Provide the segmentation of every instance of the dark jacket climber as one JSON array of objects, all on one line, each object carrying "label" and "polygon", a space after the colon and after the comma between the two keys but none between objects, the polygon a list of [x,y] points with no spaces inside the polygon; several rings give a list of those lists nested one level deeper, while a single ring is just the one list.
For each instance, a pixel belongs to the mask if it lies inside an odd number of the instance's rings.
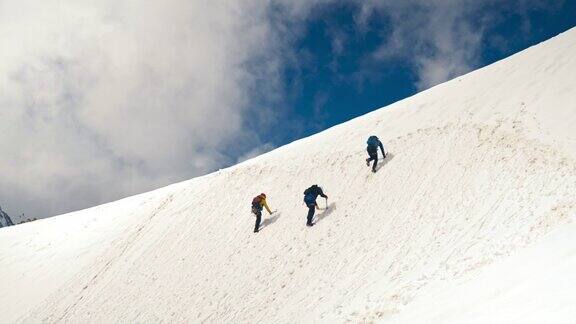
[{"label": "dark jacket climber", "polygon": [[329,197],[323,193],[322,188],[317,185],[313,185],[304,191],[304,202],[308,208],[307,222],[306,225],[309,226],[313,226],[312,220],[315,212],[315,209],[319,209],[318,205],[316,202],[317,197],[320,196],[327,199]]},{"label": "dark jacket climber", "polygon": [[378,156],[378,148],[379,146],[383,156],[384,160],[386,157],[382,142],[379,140],[377,136],[373,135],[368,138],[367,143],[367,151],[370,157],[366,159],[366,162],[367,166],[370,166],[370,161],[374,161],[372,168],[372,172],[376,172],[377,168]]}]

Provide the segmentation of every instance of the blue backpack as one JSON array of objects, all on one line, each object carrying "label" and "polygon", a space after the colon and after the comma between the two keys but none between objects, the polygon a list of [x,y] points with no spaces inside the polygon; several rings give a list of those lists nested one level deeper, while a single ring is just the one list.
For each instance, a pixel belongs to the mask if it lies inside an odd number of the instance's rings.
[{"label": "blue backpack", "polygon": [[367,145],[370,147],[377,147],[379,144],[379,140],[376,136],[372,135],[374,136],[370,136],[367,141]]},{"label": "blue backpack", "polygon": [[311,193],[304,196],[304,201],[306,204],[310,204],[315,202],[316,200],[315,194]]},{"label": "blue backpack", "polygon": [[316,186],[312,186],[304,191],[304,201],[306,204],[310,204],[315,202],[317,195],[316,190]]}]

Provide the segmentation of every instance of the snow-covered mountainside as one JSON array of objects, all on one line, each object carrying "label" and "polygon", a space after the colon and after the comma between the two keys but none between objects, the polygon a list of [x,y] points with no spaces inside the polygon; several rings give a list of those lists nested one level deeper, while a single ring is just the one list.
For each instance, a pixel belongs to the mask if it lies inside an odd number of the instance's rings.
[{"label": "snow-covered mountainside", "polygon": [[[576,28],[497,63],[438,86],[407,99],[230,168],[161,189],[89,209],[0,230],[0,298],[4,322],[245,322],[296,323],[360,321],[411,323],[571,323],[576,317],[576,195]],[[306,228],[302,191],[315,182],[321,185],[329,196],[328,209],[318,213],[316,227]],[[371,134],[379,135],[390,155],[374,175],[365,164],[365,140]],[[271,208],[279,211],[271,217],[266,214],[264,228],[257,234],[252,233],[254,218],[250,213],[251,198],[265,191]]]}]

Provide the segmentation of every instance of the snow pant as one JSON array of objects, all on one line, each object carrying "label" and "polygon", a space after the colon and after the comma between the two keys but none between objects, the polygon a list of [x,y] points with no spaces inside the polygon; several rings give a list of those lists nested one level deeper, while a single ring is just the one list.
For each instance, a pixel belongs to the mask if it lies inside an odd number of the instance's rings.
[{"label": "snow pant", "polygon": [[258,210],[254,208],[253,207],[252,211],[256,216],[255,226],[254,228],[254,232],[257,232],[259,229],[261,221],[262,214],[262,210]]},{"label": "snow pant", "polygon": [[316,203],[309,203],[311,204],[307,204],[308,209],[307,221],[307,225],[312,225],[312,220],[314,216],[315,211]]},{"label": "snow pant", "polygon": [[372,168],[373,171],[375,171],[377,166],[378,160],[378,147],[375,147],[373,148],[369,146],[367,148],[368,155],[369,153],[369,158],[367,161],[369,162],[373,160],[374,162]]}]

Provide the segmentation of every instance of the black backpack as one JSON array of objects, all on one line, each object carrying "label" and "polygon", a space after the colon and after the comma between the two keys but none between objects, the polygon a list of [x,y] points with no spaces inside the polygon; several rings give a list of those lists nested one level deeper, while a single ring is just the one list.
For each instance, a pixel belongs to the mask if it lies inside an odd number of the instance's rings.
[{"label": "black backpack", "polygon": [[314,185],[308,188],[304,191],[304,195],[312,194],[318,192],[319,187],[316,185]]}]

